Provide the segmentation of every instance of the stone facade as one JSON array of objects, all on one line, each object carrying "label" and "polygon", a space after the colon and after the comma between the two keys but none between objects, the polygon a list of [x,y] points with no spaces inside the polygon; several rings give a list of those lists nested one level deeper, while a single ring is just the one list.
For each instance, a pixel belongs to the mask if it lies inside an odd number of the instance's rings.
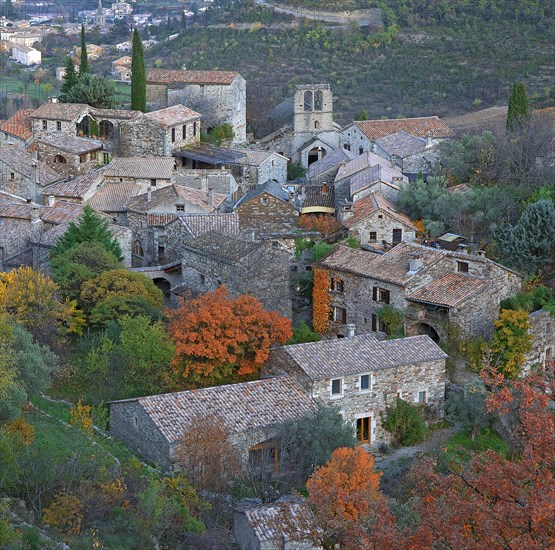
[{"label": "stone facade", "polygon": [[534,312],[529,315],[529,330],[532,340],[532,348],[526,357],[523,371],[526,373],[530,371],[533,366],[544,365],[548,362],[553,362],[555,359],[555,320],[551,314],[545,310],[540,310]]},{"label": "stone facade", "polygon": [[185,186],[207,192],[210,188],[216,193],[224,194],[230,198],[233,203],[238,198],[237,193],[239,187],[237,182],[230,170],[220,170],[187,169],[179,168],[175,174],[175,180],[176,184]]},{"label": "stone facade", "polygon": [[93,150],[94,145],[90,145],[91,150],[87,151],[85,150],[81,151],[73,150],[61,149],[54,144],[44,140],[38,140],[36,143],[39,159],[55,169],[57,171],[65,176],[72,177],[76,177],[91,171],[97,168],[99,163],[101,146],[100,142]]}]

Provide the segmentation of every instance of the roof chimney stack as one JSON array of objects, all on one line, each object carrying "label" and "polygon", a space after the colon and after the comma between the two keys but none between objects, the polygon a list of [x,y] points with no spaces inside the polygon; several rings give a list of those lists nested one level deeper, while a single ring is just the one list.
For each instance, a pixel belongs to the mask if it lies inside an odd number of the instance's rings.
[{"label": "roof chimney stack", "polygon": [[147,203],[150,203],[152,199],[152,188],[150,185],[147,190]]},{"label": "roof chimney stack", "polygon": [[49,207],[53,207],[55,205],[56,201],[56,199],[54,195],[49,195],[48,198],[48,205]]},{"label": "roof chimney stack", "polygon": [[321,187],[321,193],[324,194],[328,194],[328,189],[329,191],[328,184],[325,182],[324,181]]},{"label": "roof chimney stack", "polygon": [[423,254],[420,252],[413,252],[409,260],[409,273],[413,274],[417,272],[421,269],[423,268]]},{"label": "roof chimney stack", "polygon": [[214,193],[212,188],[208,188],[208,203],[210,207],[214,206]]},{"label": "roof chimney stack", "polygon": [[348,324],[347,325],[347,337],[350,338],[354,337],[355,336],[355,332],[356,326],[355,324],[350,323]]},{"label": "roof chimney stack", "polygon": [[31,168],[31,180],[29,186],[29,199],[31,203],[35,203],[37,199],[38,170],[37,163],[33,161]]}]

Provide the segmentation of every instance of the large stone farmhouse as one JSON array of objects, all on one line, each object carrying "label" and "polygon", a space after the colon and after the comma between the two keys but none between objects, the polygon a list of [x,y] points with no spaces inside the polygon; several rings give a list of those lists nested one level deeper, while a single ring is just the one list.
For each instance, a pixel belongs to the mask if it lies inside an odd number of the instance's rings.
[{"label": "large stone farmhouse", "polygon": [[405,335],[426,334],[436,341],[445,341],[449,324],[458,324],[463,336],[471,338],[480,336],[490,338],[493,328],[493,322],[497,317],[501,300],[513,295],[520,290],[522,278],[519,274],[479,254],[470,254],[436,249],[412,243],[404,242],[381,254],[341,246],[315,266],[328,272],[330,283],[330,321],[329,330],[333,333],[347,335],[347,324],[354,324],[358,333],[378,332],[385,336],[387,328],[379,318],[380,310],[388,304],[403,314]]},{"label": "large stone farmhouse", "polygon": [[229,123],[234,131],[234,143],[240,144],[246,142],[246,81],[239,73],[232,71],[209,71],[150,69],[147,74],[147,102],[150,108],[158,109],[179,104],[183,104],[202,113],[208,130],[222,123]]}]

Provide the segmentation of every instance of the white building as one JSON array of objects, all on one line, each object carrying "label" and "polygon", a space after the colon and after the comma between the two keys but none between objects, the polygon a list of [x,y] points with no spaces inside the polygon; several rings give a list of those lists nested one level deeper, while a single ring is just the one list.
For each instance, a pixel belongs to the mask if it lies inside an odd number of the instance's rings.
[{"label": "white building", "polygon": [[12,54],[11,58],[17,62],[27,66],[41,64],[41,52],[31,47],[20,45],[14,45],[12,48]]}]

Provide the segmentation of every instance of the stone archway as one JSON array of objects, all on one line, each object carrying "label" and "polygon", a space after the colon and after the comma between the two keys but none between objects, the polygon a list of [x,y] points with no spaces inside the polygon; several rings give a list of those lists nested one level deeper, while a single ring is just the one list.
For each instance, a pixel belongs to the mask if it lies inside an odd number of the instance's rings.
[{"label": "stone archway", "polygon": [[327,152],[324,148],[320,147],[313,147],[308,153],[308,166],[309,166],[313,163],[318,161],[325,157],[325,156]]},{"label": "stone archway", "polygon": [[436,329],[430,325],[426,323],[420,323],[418,326],[418,335],[427,335],[436,343],[440,343],[440,337]]},{"label": "stone archway", "polygon": [[171,300],[171,284],[167,279],[159,277],[160,278],[154,278],[153,281],[154,285],[161,290],[164,296],[164,300],[168,305]]}]

